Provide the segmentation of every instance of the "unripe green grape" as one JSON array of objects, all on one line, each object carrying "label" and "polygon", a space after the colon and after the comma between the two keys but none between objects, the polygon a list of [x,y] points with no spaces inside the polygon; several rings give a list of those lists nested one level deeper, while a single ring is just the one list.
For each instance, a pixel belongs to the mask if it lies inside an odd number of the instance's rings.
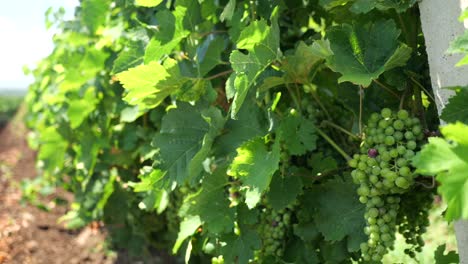
[{"label": "unripe green grape", "polygon": [[381,116],[384,118],[390,118],[392,114],[392,113],[391,109],[387,108],[383,108],[381,111]]},{"label": "unripe green grape", "polygon": [[411,172],[411,169],[409,167],[405,166],[403,168],[402,166],[399,170],[399,174],[404,177],[406,177],[410,176]]},{"label": "unripe green grape", "polygon": [[376,184],[378,181],[379,183],[379,178],[375,175],[371,175],[369,178],[370,182]]},{"label": "unripe green grape", "polygon": [[370,217],[374,217],[374,218],[378,216],[379,214],[379,212],[377,208],[370,208],[368,211]]},{"label": "unripe green grape", "polygon": [[350,166],[352,168],[356,168],[358,164],[358,161],[355,159],[350,159],[348,162],[348,166]]},{"label": "unripe green grape", "polygon": [[417,143],[413,140],[409,140],[411,141],[408,141],[406,145],[408,149],[413,150],[415,150],[417,146]]},{"label": "unripe green grape", "polygon": [[[385,129],[389,126],[389,122],[387,120],[383,119],[379,121],[378,126],[379,128],[384,129]],[[378,133],[381,134],[383,133]]]},{"label": "unripe green grape", "polygon": [[395,120],[393,123],[393,125],[394,129],[399,130],[399,131],[404,129],[405,124],[404,123],[403,121],[399,120]]},{"label": "unripe green grape", "polygon": [[407,140],[411,140],[414,139],[414,134],[412,132],[408,131],[404,133],[404,135]]},{"label": "unripe green grape", "polygon": [[386,136],[385,139],[385,144],[390,146],[394,144],[395,144],[395,140],[393,136]]},{"label": "unripe green grape", "polygon": [[359,161],[357,168],[360,170],[365,171],[367,168],[367,164],[365,162],[361,161],[360,163]]},{"label": "unripe green grape", "polygon": [[395,131],[393,127],[390,126],[386,128],[384,133],[389,136],[393,135]]},{"label": "unripe green grape", "polygon": [[391,149],[393,150],[389,150],[391,151],[389,152],[391,157],[394,158],[398,157],[399,154],[397,149]]},{"label": "unripe green grape", "polygon": [[397,114],[398,119],[403,120],[404,120],[408,119],[409,115],[408,111],[407,111],[403,109],[402,109],[398,111]]},{"label": "unripe green grape", "polygon": [[400,131],[396,131],[393,135],[393,136],[397,142],[399,142],[403,140],[404,136],[404,134]]},{"label": "unripe green grape", "polygon": [[[398,160],[397,158],[396,164],[398,167],[402,167],[407,165],[408,164],[408,160],[404,158],[399,158]],[[406,149],[405,152],[402,154],[406,153]]]},{"label": "unripe green grape", "polygon": [[364,204],[366,204],[368,202],[368,198],[365,196],[360,196],[359,199],[360,202]]},{"label": "unripe green grape", "polygon": [[398,177],[395,181],[396,186],[397,186],[403,189],[407,189],[408,188],[410,184],[409,184],[408,180],[403,177]]},{"label": "unripe green grape", "polygon": [[398,147],[397,145],[397,150],[400,155],[404,155],[406,152],[406,147],[401,145],[399,145]]},{"label": "unripe green grape", "polygon": [[415,155],[414,151],[410,150],[407,150],[405,154],[404,153],[404,158],[408,159],[408,160],[412,159]]}]

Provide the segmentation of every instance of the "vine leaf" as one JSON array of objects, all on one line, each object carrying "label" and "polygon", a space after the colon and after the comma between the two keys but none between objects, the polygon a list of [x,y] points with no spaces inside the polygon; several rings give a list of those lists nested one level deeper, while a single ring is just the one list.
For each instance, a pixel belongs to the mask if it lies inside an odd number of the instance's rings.
[{"label": "vine leaf", "polygon": [[459,263],[460,263],[459,256],[455,251],[452,251],[448,252],[445,256],[444,252],[446,248],[446,244],[445,244],[438,246],[434,254],[434,259],[436,264],[449,264],[454,263],[452,264]]},{"label": "vine leaf", "polygon": [[360,24],[352,25],[344,24],[331,28],[327,33],[332,53],[327,59],[328,66],[334,71],[342,74],[338,81],[343,82],[348,81],[366,87],[370,85],[373,80],[377,79],[380,75],[386,71],[399,66],[404,66],[411,53],[411,48],[403,44],[399,44],[398,39],[400,32],[397,28],[393,20],[381,20],[374,23]]},{"label": "vine leaf", "polygon": [[67,111],[67,115],[70,120],[70,127],[73,129],[79,127],[88,115],[94,111],[99,100],[96,96],[95,90],[94,86],[87,89],[82,98],[74,99],[69,99],[68,102],[69,106]]},{"label": "vine leaf", "polygon": [[165,171],[169,181],[175,181],[179,184],[200,174],[203,168],[202,163],[209,153],[214,139],[224,124],[224,120],[219,110],[214,108],[211,108],[201,112],[195,107],[185,103],[180,103],[176,109],[172,109],[163,117],[160,131],[153,139],[152,146],[159,148],[159,160],[161,169]]},{"label": "vine leaf", "polygon": [[223,241],[227,244],[220,249],[224,258],[226,264],[245,264],[249,263],[249,259],[252,259],[254,255],[254,250],[259,249],[261,245],[261,241],[258,235],[253,230],[249,229],[242,230],[240,235],[233,234],[225,235]]},{"label": "vine leaf", "polygon": [[193,235],[198,228],[202,223],[199,216],[187,216],[189,217],[185,217],[180,223],[180,226],[178,236],[172,250],[174,255],[175,254],[176,254],[185,239]]},{"label": "vine leaf", "polygon": [[177,62],[172,59],[166,59],[163,65],[156,62],[151,62],[146,65],[140,65],[120,73],[116,75],[119,80],[127,91],[127,94],[124,98],[129,104],[142,106],[143,109],[153,108],[159,105],[166,97],[175,92],[186,83],[189,79],[181,75]]},{"label": "vine leaf", "polygon": [[274,143],[271,151],[268,151],[263,139],[264,138],[259,137],[257,138],[246,142],[237,149],[237,155],[234,159],[228,172],[229,175],[239,178],[243,182],[243,187],[246,188],[246,204],[250,209],[255,207],[261,199],[261,195],[266,191],[270,183],[272,176],[278,168],[280,153],[279,142]]},{"label": "vine leaf", "polygon": [[295,155],[302,155],[309,151],[313,151],[316,147],[316,142],[317,138],[314,122],[303,117],[296,113],[294,114],[289,114],[281,123],[279,130],[280,135],[281,133],[281,138],[285,143],[290,154]]},{"label": "vine leaf", "polygon": [[298,83],[300,84],[309,83],[309,75],[311,71],[315,68],[323,61],[323,57],[321,53],[320,47],[318,46],[320,42],[316,41],[313,45],[307,46],[302,40],[297,46],[293,55],[288,55],[282,60],[280,70],[284,73],[282,77],[274,76],[265,78],[262,84],[259,88],[260,91],[264,91],[270,88],[283,84]]},{"label": "vine leaf", "polygon": [[356,193],[355,186],[352,182],[334,179],[314,188],[312,194],[313,206],[316,206],[315,222],[318,229],[327,241],[339,241],[348,236],[348,240],[354,237],[366,238],[362,236],[365,223],[363,218],[365,207],[359,201]]},{"label": "vine leaf", "polygon": [[159,11],[155,14],[155,19],[158,23],[157,28],[146,49],[144,59],[145,65],[153,61],[158,61],[172,52],[179,44],[183,40],[190,34],[190,30],[185,30],[183,20],[187,12],[187,8],[182,6],[177,6],[175,10],[172,12],[166,9]]},{"label": "vine leaf", "polygon": [[[236,92],[233,99],[231,117],[235,118],[245,99],[250,88],[254,85],[257,78],[274,60],[278,58],[280,53],[279,46],[279,29],[277,19],[278,9],[275,9],[271,18],[271,26],[269,26],[265,20],[254,21],[241,32],[237,44],[238,50],[234,50],[230,56],[231,65],[235,72],[233,75],[235,79],[233,81]],[[245,50],[247,53],[246,55],[239,50]]]},{"label": "vine leaf", "polygon": [[243,105],[236,120],[230,118],[226,123],[224,129],[225,133],[219,137],[216,142],[215,147],[217,151],[220,155],[227,155],[236,150],[241,144],[258,136],[264,136],[267,134],[269,125],[267,119],[263,110],[256,104],[255,100],[248,99]]},{"label": "vine leaf", "polygon": [[109,10],[110,2],[109,0],[83,0],[81,4],[82,6],[81,11],[82,9],[82,18],[83,24],[85,24],[93,34],[96,33],[97,29],[105,24]]},{"label": "vine leaf", "polygon": [[161,2],[162,4],[163,0],[135,0],[135,5],[139,6],[148,7],[153,7],[158,6]]},{"label": "vine leaf", "polygon": [[468,108],[466,107],[466,103],[468,99],[468,88],[462,88],[457,91],[456,95],[450,98],[448,103],[442,112],[441,117],[445,121],[451,123],[459,122],[468,123]]},{"label": "vine leaf", "polygon": [[274,210],[280,210],[285,208],[289,205],[293,203],[302,192],[303,184],[301,178],[296,176],[290,175],[286,175],[284,178],[280,175],[274,175],[270,185],[270,189],[267,195],[268,201],[271,206]]},{"label": "vine leaf", "polygon": [[112,73],[115,74],[137,66],[143,63],[143,59],[145,43],[142,41],[132,41],[130,40],[125,42],[125,46],[121,52],[119,53],[117,58],[114,62]]},{"label": "vine leaf", "polygon": [[367,13],[374,9],[377,9],[383,11],[390,9],[395,9],[398,13],[402,13],[414,5],[418,0],[405,0],[401,1],[391,0],[381,0],[377,1],[373,0],[356,0],[354,4],[351,6],[350,11],[359,14],[363,13]]},{"label": "vine leaf", "polygon": [[225,50],[225,42],[223,38],[219,37],[209,37],[197,47],[196,52],[194,59],[197,69],[197,74],[200,78],[204,76],[217,65],[221,62],[220,54]]},{"label": "vine leaf", "polygon": [[193,215],[198,215],[203,223],[205,229],[209,230],[210,233],[217,234],[232,230],[234,227],[234,215],[235,209],[229,207],[230,202],[225,193],[225,187],[227,184],[226,170],[222,168],[218,168],[213,174],[206,175],[199,191],[187,199],[186,203],[190,204],[186,214]]},{"label": "vine leaf", "polygon": [[413,159],[413,165],[417,168],[417,172],[426,175],[435,175],[440,184],[438,191],[447,203],[447,210],[445,216],[447,220],[468,219],[468,176],[466,172],[468,169],[468,139],[466,136],[468,133],[468,126],[459,122],[440,128],[445,139],[433,137],[429,138],[429,143],[425,145],[422,149]]},{"label": "vine leaf", "polygon": [[464,35],[459,36],[454,40],[450,43],[449,50],[448,48],[447,53],[452,54],[459,53],[463,53],[466,55],[455,65],[458,66],[462,66],[468,64],[468,30],[464,30],[466,31],[462,34]]}]

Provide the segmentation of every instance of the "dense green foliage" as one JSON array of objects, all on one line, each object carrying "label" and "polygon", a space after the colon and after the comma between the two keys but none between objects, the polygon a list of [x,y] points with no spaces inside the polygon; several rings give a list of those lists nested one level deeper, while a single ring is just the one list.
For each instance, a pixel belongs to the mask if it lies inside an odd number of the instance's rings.
[{"label": "dense green foliage", "polygon": [[23,100],[23,96],[9,95],[1,95],[0,93],[0,127],[1,127],[7,123],[14,115]]},{"label": "dense green foliage", "polygon": [[[420,246],[418,234],[424,232],[424,220],[415,231],[407,224],[414,219],[424,219],[433,189],[417,187],[433,179],[414,174],[409,161],[424,141],[423,132],[435,130],[438,125],[428,74],[427,62],[416,0],[392,1],[340,0],[298,1],[116,0],[82,0],[73,20],[63,21],[59,11],[47,22],[62,30],[54,37],[55,50],[32,71],[36,79],[27,97],[29,112],[27,123],[35,130],[30,142],[37,147],[43,183],[62,186],[76,194],[70,212],[62,218],[69,227],[80,227],[94,220],[104,220],[115,247],[128,249],[137,256],[149,257],[152,248],[162,248],[183,256],[191,263],[348,263],[354,260],[367,261],[369,254],[364,248],[377,236],[384,241],[372,254],[377,261],[388,249],[397,229],[408,237],[415,250]],[[361,177],[347,165],[352,159],[363,173],[388,167],[391,171],[369,181],[387,187],[370,199],[379,209],[365,205],[371,197],[358,189]],[[374,146],[384,161],[375,167],[373,156],[364,169],[351,154],[361,152],[367,161],[368,148]],[[417,190],[423,195],[408,206],[423,213],[414,215],[407,211],[404,192]],[[364,228],[375,220],[381,226],[387,236]],[[387,123],[375,136],[370,133],[378,118]],[[395,120],[390,132],[387,120]],[[364,120],[371,120],[367,129]],[[387,183],[380,178],[391,177]]]}]

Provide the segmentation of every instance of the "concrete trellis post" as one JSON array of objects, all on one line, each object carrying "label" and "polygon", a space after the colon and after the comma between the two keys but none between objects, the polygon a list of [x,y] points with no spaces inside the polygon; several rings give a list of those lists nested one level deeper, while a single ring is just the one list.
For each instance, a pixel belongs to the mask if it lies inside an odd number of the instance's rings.
[{"label": "concrete trellis post", "polygon": [[[457,67],[453,66],[464,56],[459,56],[449,55],[445,53],[451,41],[463,33],[468,24],[464,25],[457,20],[462,11],[468,6],[468,0],[422,0],[419,5],[421,14],[422,27],[425,38],[428,56],[432,86],[434,91],[439,115],[453,92],[442,88],[451,86],[468,85],[468,67]],[[460,257],[461,264],[468,264],[468,221],[459,221],[455,223],[455,229]]]}]

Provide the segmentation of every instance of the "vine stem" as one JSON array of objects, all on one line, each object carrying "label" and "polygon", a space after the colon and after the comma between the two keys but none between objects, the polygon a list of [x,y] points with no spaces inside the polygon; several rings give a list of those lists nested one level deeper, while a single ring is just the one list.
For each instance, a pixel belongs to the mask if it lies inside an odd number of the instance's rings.
[{"label": "vine stem", "polygon": [[359,137],[362,137],[362,121],[363,103],[363,92],[364,94],[363,87],[361,86],[359,86]]},{"label": "vine stem", "polygon": [[385,85],[379,81],[378,80],[374,80],[375,83],[377,84],[389,93],[395,97],[399,99],[400,97],[398,95]]},{"label": "vine stem", "polygon": [[356,139],[361,139],[359,138],[361,137],[357,136],[344,128],[334,123],[327,120],[322,121],[323,124],[328,125],[339,130],[344,133]]},{"label": "vine stem", "polygon": [[422,101],[421,90],[419,86],[415,84],[414,83],[413,90],[415,101],[415,106],[417,113],[417,114],[421,120],[422,125],[424,129],[427,129],[427,125],[425,117],[424,112]]},{"label": "vine stem", "polygon": [[344,157],[346,161],[347,161],[351,160],[351,157],[340,147],[336,144],[336,142],[325,134],[324,131],[317,127],[316,126],[316,130],[319,134],[321,136],[334,148]]},{"label": "vine stem", "polygon": [[233,71],[231,68],[230,70],[224,71],[213,75],[205,78],[203,79],[207,80],[211,80],[222,76],[227,75],[233,72]]},{"label": "vine stem", "polygon": [[294,102],[296,106],[297,110],[301,111],[302,108],[300,102],[299,100],[298,102],[298,98],[296,94],[291,87],[287,84],[286,83],[286,87]]}]

